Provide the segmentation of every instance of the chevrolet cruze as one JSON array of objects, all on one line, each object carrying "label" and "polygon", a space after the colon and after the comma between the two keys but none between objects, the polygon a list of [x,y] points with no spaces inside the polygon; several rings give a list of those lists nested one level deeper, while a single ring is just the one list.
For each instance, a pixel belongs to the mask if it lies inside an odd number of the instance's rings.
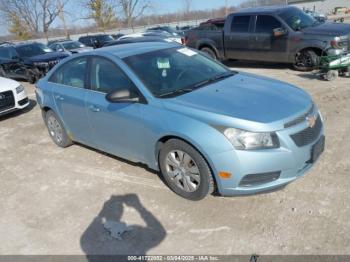
[{"label": "chevrolet cruze", "polygon": [[178,195],[191,200],[199,200],[213,192],[226,196],[257,193],[281,187],[299,178],[314,165],[324,150],[325,142],[322,117],[309,95],[304,91],[294,86],[278,81],[246,73],[231,71],[223,65],[193,50],[171,43],[152,42],[129,44],[121,46],[104,48],[96,51],[76,55],[63,61],[51,71],[37,85],[36,94],[50,135],[57,146],[66,147],[77,142],[134,162],[144,163],[152,169],[159,170],[167,184]]}]

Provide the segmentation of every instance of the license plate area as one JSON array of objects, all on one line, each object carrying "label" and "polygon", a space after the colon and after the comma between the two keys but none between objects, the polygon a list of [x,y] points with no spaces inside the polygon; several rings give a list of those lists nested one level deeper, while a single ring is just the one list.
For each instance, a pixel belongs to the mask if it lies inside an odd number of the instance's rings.
[{"label": "license plate area", "polygon": [[325,138],[323,135],[319,140],[312,148],[311,153],[311,157],[308,163],[312,164],[316,162],[324,151],[325,149]]}]

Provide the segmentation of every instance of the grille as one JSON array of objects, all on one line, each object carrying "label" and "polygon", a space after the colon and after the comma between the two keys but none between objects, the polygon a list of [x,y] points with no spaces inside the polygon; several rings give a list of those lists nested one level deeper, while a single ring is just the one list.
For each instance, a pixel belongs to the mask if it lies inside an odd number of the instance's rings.
[{"label": "grille", "polygon": [[320,116],[318,115],[316,122],[314,127],[309,127],[300,132],[293,135],[291,135],[292,140],[296,143],[295,144],[299,147],[305,146],[310,144],[316,140],[320,134],[322,127],[322,122]]},{"label": "grille", "polygon": [[8,91],[0,93],[0,111],[3,111],[14,107],[15,106],[15,102],[14,97],[12,91]]},{"label": "grille", "polygon": [[307,117],[307,116],[311,115],[314,111],[315,110],[314,103],[309,110],[307,112],[293,120],[284,124],[284,128],[288,128],[299,124],[305,121]]},{"label": "grille", "polygon": [[56,60],[48,62],[49,65],[49,69],[53,68],[54,66],[60,62],[60,60]]},{"label": "grille", "polygon": [[258,186],[259,185],[275,181],[275,180],[279,179],[281,172],[279,171],[277,172],[264,173],[256,174],[252,174],[244,176],[242,180],[240,182],[239,186],[244,187]]}]

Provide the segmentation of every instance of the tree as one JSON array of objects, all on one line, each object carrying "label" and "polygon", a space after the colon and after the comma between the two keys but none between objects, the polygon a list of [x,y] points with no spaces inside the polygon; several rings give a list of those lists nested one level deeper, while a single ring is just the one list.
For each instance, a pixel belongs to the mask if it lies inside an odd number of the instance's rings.
[{"label": "tree", "polygon": [[115,17],[114,7],[109,0],[88,0],[86,3],[86,7],[88,8],[89,12],[89,14],[87,18],[92,19],[94,20],[96,24],[100,29],[104,29],[109,26],[114,22],[116,18]]},{"label": "tree", "polygon": [[12,26],[17,23],[16,19],[24,22],[28,30],[33,34],[38,34],[39,32],[43,32],[47,38],[48,31],[50,27],[64,7],[69,0],[66,0],[60,4],[60,9],[58,6],[56,0],[0,0],[0,11],[3,13],[7,20],[12,21]]},{"label": "tree", "polygon": [[16,14],[10,14],[8,24],[9,22],[9,29],[8,29],[11,34],[14,34],[16,39],[19,40],[26,40],[30,38],[31,36],[29,28],[27,26],[24,21],[19,18]]},{"label": "tree", "polygon": [[133,24],[134,20],[143,15],[146,10],[152,6],[146,1],[144,0],[119,0],[120,7],[126,22],[128,28],[129,27],[133,27]]}]

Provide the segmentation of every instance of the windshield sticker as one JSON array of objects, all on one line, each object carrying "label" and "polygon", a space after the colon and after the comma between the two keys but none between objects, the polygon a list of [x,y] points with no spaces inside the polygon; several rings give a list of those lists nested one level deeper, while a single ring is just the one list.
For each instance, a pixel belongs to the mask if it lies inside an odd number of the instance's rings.
[{"label": "windshield sticker", "polygon": [[170,66],[170,62],[168,58],[159,58],[158,57],[157,62],[158,69],[168,69],[172,68]]},{"label": "windshield sticker", "polygon": [[198,53],[187,48],[181,48],[183,49],[178,49],[177,51],[185,55],[190,57],[198,54]]}]

